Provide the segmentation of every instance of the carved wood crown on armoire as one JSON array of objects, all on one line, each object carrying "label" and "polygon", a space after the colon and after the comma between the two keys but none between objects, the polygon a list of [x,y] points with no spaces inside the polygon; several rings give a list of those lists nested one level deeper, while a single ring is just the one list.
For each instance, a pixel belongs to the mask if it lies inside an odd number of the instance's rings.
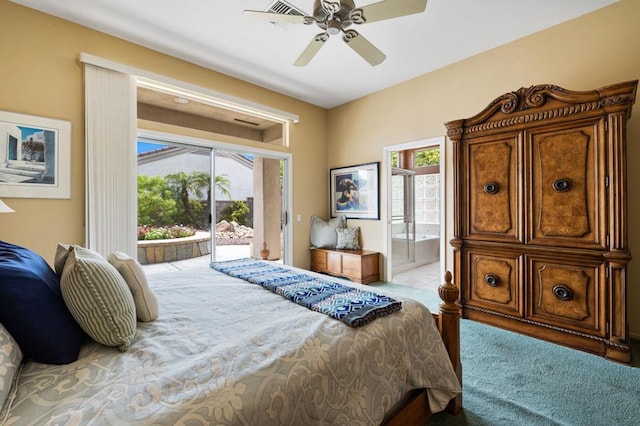
[{"label": "carved wood crown on armoire", "polygon": [[622,363],[631,363],[631,355],[626,312],[626,268],[631,259],[627,233],[626,125],[635,99],[637,80],[588,91],[570,91],[554,85],[538,85],[501,95],[475,116],[446,123],[449,138],[453,142],[454,182],[454,274],[461,287],[461,304],[464,317],[600,355]]}]

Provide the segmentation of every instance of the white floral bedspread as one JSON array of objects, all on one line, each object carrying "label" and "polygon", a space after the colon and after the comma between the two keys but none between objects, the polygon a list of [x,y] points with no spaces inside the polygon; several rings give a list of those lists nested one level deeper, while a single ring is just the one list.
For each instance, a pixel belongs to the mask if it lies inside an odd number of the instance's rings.
[{"label": "white floral bedspread", "polygon": [[403,309],[360,328],[352,328],[325,315],[308,310],[262,288],[208,269],[150,275],[148,279],[160,302],[160,318],[153,323],[139,323],[135,341],[126,353],[91,342],[84,346],[79,360],[69,365],[55,366],[29,362],[23,367],[16,394],[5,425],[165,424],[200,425],[377,425],[396,401],[411,389],[427,387],[432,411],[441,411],[460,388],[429,311],[421,303],[403,299]]}]

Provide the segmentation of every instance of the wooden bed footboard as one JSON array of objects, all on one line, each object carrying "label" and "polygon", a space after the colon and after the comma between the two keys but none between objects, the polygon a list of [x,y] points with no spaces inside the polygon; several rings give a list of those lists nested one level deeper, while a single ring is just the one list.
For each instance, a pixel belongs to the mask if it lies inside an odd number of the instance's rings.
[{"label": "wooden bed footboard", "polygon": [[[438,291],[443,302],[440,306],[439,313],[433,315],[449,355],[450,359],[461,385],[462,385],[462,366],[460,356],[460,308],[457,302],[460,294],[459,288],[452,281],[452,274],[448,271],[444,275],[445,282],[439,286]],[[432,415],[429,405],[426,390],[418,389],[409,393],[401,403],[390,413],[382,424],[386,426],[424,425]],[[462,408],[462,393],[449,402],[446,411],[453,414],[458,414]]]},{"label": "wooden bed footboard", "polygon": [[[453,284],[451,272],[447,271],[444,277],[445,283],[441,284],[438,289],[439,295],[443,302],[440,306],[439,314],[434,316],[437,322],[439,330],[450,357],[453,366],[461,386],[462,384],[462,366],[460,356],[460,307],[457,302],[459,298],[460,292],[459,288]],[[447,411],[456,414],[462,409],[462,394],[452,399],[447,407]]]}]

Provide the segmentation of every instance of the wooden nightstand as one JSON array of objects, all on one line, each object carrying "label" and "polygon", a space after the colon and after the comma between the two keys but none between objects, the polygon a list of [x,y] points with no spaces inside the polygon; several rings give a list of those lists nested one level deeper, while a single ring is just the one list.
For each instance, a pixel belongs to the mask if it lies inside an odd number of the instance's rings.
[{"label": "wooden nightstand", "polygon": [[379,252],[362,250],[349,250],[327,249],[316,248],[311,250],[311,270],[317,272],[325,273],[336,276],[347,278],[353,281],[364,284],[368,284],[379,280]]}]

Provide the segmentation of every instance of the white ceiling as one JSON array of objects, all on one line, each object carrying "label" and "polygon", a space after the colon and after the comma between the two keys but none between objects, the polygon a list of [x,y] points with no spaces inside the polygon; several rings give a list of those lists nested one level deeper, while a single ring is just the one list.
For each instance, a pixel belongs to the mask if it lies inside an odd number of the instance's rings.
[{"label": "white ceiling", "polygon": [[[185,60],[253,83],[325,108],[330,108],[434,70],[613,3],[617,0],[429,0],[423,13],[357,26],[357,31],[387,55],[386,61],[373,68],[343,42],[340,36],[332,36],[307,67],[293,67],[293,63],[314,36],[321,31],[316,26],[298,25],[279,26],[242,16],[243,9],[266,10],[274,0],[11,0],[16,3],[48,13]],[[287,0],[293,5],[308,14],[313,14],[313,0]],[[355,0],[356,6],[364,6],[377,0]]]}]

